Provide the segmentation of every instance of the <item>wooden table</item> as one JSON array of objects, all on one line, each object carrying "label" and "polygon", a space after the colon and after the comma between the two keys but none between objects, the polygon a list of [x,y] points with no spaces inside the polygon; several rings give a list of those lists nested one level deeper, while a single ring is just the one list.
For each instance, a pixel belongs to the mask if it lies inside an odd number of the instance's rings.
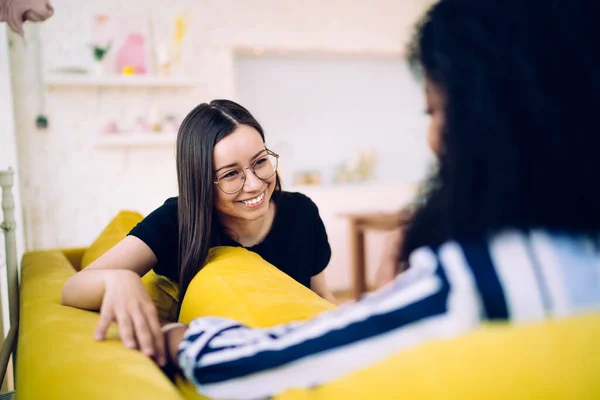
[{"label": "wooden table", "polygon": [[348,219],[350,232],[350,246],[352,262],[352,295],[355,300],[367,291],[366,273],[365,242],[365,234],[368,230],[377,231],[393,231],[408,222],[408,215],[404,212],[378,212],[376,213],[359,213],[343,214],[342,216]]}]

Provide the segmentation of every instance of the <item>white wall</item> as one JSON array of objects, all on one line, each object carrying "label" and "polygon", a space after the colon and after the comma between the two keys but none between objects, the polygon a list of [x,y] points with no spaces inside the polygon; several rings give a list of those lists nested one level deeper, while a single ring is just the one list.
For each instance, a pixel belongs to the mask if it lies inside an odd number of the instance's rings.
[{"label": "white wall", "polygon": [[294,171],[319,171],[324,184],[334,183],[336,171],[344,164],[352,168],[361,153],[373,151],[377,158],[373,180],[379,183],[403,183],[420,181],[426,173],[431,158],[426,144],[427,118],[423,112],[425,100],[421,86],[410,72],[405,58],[391,54],[387,57],[365,55],[350,57],[326,55],[289,55],[249,56],[238,57],[236,64],[236,93],[242,103],[251,110],[265,128],[267,143],[271,149],[280,154],[283,167],[282,180],[288,183],[294,182]]},{"label": "white wall", "polygon": [[45,93],[45,113],[49,116],[50,129],[40,131],[33,125],[37,113],[44,108],[40,98],[42,91],[40,71],[36,62],[38,43],[34,26],[27,23],[26,42],[15,37],[11,55],[15,96],[16,129],[18,134],[18,152],[21,163],[21,181],[28,249],[88,245],[117,210],[128,208],[147,213],[177,192],[173,147],[121,150],[102,150],[93,147],[93,136],[104,121],[115,116],[131,119],[146,112],[154,105],[162,105],[182,116],[198,103],[219,97],[236,99],[235,74],[235,54],[238,49],[269,49],[295,51],[341,53],[400,54],[415,22],[429,0],[359,0],[351,2],[332,0],[283,1],[279,0],[213,0],[169,2],[162,0],[54,0],[55,15],[40,26],[42,57],[45,69],[77,61],[88,45],[91,16],[99,11],[111,14],[145,13],[157,20],[169,21],[181,9],[190,17],[192,25],[184,46],[181,73],[198,78],[200,85],[190,89],[101,89],[79,88],[73,90],[51,89]]}]

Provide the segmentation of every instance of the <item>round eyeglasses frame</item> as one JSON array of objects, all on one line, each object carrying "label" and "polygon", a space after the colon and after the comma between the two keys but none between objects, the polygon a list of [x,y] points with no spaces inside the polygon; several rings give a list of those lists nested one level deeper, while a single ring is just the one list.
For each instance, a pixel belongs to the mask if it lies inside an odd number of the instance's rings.
[{"label": "round eyeglasses frame", "polygon": [[276,163],[274,169],[273,174],[267,177],[260,177],[256,174],[255,169],[256,163],[258,160],[253,163],[249,166],[245,168],[240,168],[241,174],[241,179],[242,183],[239,189],[232,192],[228,192],[223,189],[220,184],[221,179],[218,179],[212,182],[217,185],[222,192],[226,194],[233,194],[237,193],[243,189],[246,178],[245,170],[249,169],[257,178],[263,181],[269,179],[277,173],[279,157],[281,157],[278,154],[268,149],[265,149],[267,154],[274,157]]}]

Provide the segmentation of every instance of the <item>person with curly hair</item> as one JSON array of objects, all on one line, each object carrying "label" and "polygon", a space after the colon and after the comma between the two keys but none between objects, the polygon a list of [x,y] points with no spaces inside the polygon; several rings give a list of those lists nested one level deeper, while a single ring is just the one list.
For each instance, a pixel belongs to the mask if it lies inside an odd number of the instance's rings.
[{"label": "person with curly hair", "polygon": [[397,262],[409,261],[410,267],[385,287],[353,303],[323,313],[310,320],[263,329],[252,329],[230,319],[205,317],[194,320],[189,327],[177,326],[167,331],[166,340],[171,359],[195,385],[198,391],[212,398],[244,399],[269,397],[290,388],[313,387],[368,366],[388,356],[435,339],[454,337],[469,332],[488,321],[502,321],[516,325],[600,311],[600,188],[596,183],[600,170],[597,112],[600,108],[600,80],[596,38],[600,24],[585,0],[441,0],[430,9],[417,29],[410,50],[409,60],[424,81],[430,125],[429,142],[438,155],[439,165],[427,185],[429,191],[415,213],[396,257]]}]

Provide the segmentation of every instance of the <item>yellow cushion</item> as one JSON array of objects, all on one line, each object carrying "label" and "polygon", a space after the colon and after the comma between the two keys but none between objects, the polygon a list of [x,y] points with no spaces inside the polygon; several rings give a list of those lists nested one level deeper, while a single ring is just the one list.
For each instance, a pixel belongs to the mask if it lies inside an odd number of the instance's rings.
[{"label": "yellow cushion", "polygon": [[[121,211],[112,220],[95,240],[90,247],[85,250],[81,259],[81,269],[85,268],[103,254],[125,238],[130,231],[144,218],[140,213],[132,211]],[[141,278],[154,304],[156,305],[160,320],[173,322],[177,320],[178,301],[178,284],[169,280],[168,278],[155,274],[152,270]]]},{"label": "yellow cushion", "polygon": [[151,270],[141,278],[150,297],[157,308],[159,318],[163,321],[176,322],[179,305],[179,288],[177,283],[172,281],[164,276],[156,274],[153,270]]},{"label": "yellow cushion", "polygon": [[210,250],[206,265],[191,282],[185,295],[179,318],[181,322],[188,323],[200,316],[219,316],[233,318],[252,327],[265,327],[284,322],[307,319],[334,306],[263,259],[257,254],[239,247],[217,247]]},{"label": "yellow cushion", "polygon": [[64,254],[58,251],[40,251],[25,254],[22,263],[20,310],[20,319],[16,379],[16,389],[19,400],[61,400],[65,399],[82,400],[129,400],[133,399],[158,400],[182,400],[181,394],[152,361],[139,352],[125,348],[116,335],[116,328],[113,324],[109,332],[110,341],[98,342],[92,338],[98,322],[98,314],[60,305],[60,294],[65,281],[74,274],[75,270]]},{"label": "yellow cushion", "polygon": [[[241,248],[227,247],[217,247],[210,250],[207,263],[191,282],[184,298],[179,318],[181,322],[189,323],[195,318],[202,316],[216,316],[233,318],[252,327],[267,327],[281,323],[307,319],[323,311],[333,308],[333,304],[323,299],[309,289],[300,284],[264,260],[257,254]],[[187,398],[196,399],[205,399],[196,393],[195,389],[190,383],[178,378],[177,384]]]},{"label": "yellow cushion", "polygon": [[137,212],[131,211],[120,211],[106,227],[98,237],[84,253],[81,262],[81,269],[85,268],[107,251],[110,249],[123,239],[135,225],[143,220],[143,216]]}]

